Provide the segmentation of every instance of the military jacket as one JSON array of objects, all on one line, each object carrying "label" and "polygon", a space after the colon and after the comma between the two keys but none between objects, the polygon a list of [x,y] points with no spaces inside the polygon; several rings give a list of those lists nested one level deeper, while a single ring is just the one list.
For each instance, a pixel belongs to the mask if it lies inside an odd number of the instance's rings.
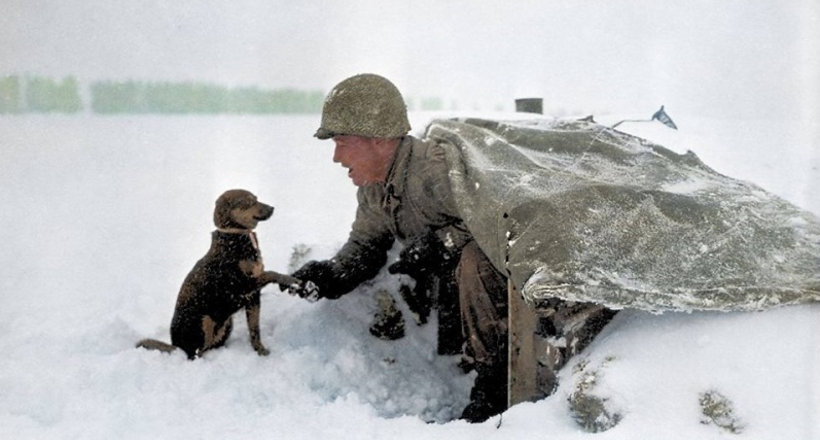
[{"label": "military jacket", "polygon": [[332,261],[336,268],[346,279],[345,285],[354,286],[373,277],[386,262],[387,254],[396,240],[406,245],[419,237],[432,233],[436,234],[444,246],[456,254],[472,237],[461,219],[450,185],[449,172],[443,149],[434,142],[420,140],[406,135],[400,143],[393,163],[385,182],[360,187],[357,194],[358,202],[357,213],[348,240]]}]

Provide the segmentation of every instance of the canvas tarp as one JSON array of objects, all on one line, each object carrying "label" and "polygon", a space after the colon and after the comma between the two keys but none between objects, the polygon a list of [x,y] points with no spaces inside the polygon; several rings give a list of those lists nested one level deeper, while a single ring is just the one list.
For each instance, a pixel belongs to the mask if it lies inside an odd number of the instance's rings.
[{"label": "canvas tarp", "polygon": [[451,170],[450,178],[464,221],[495,266],[507,274],[531,306],[556,298],[603,304],[612,308],[635,308],[657,312],[669,310],[753,310],[820,300],[820,219],[754,185],[719,174],[702,163],[693,153],[679,154],[639,138],[591,122],[538,120],[511,122],[467,119],[432,121],[425,135],[444,144]]}]

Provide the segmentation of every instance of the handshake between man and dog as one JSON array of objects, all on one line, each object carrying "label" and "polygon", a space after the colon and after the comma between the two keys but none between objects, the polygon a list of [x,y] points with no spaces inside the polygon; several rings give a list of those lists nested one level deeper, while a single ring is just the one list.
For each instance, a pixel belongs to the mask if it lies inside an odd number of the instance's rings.
[{"label": "handshake between man and dog", "polygon": [[258,201],[256,196],[248,191],[236,189],[227,191],[217,199],[214,212],[214,222],[218,229],[212,233],[212,244],[206,255],[199,260],[184,280],[178,296],[170,330],[171,344],[152,339],[146,339],[139,342],[137,347],[170,352],[178,348],[182,349],[190,359],[194,359],[210,349],[223,346],[232,331],[232,315],[244,308],[246,314],[251,345],[260,356],[270,354],[260,339],[260,290],[269,283],[276,283],[315,301],[319,292],[310,282],[306,283],[288,275],[264,270],[263,261],[254,230],[259,222],[269,219],[275,211],[273,207]]}]

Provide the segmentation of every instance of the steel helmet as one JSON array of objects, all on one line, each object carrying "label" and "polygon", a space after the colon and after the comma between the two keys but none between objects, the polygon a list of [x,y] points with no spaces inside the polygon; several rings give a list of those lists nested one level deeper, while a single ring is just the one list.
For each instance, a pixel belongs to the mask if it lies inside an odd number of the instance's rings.
[{"label": "steel helmet", "polygon": [[397,138],[406,134],[410,129],[405,102],[399,90],[386,78],[373,74],[359,74],[346,79],[335,86],[326,97],[323,107],[320,127],[314,136],[320,139],[327,139],[337,135],[352,135],[373,138]]}]

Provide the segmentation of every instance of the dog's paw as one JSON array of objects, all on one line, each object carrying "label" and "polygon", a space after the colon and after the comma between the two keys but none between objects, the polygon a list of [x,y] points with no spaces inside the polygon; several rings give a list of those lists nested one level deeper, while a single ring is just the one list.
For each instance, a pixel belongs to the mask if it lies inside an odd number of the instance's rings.
[{"label": "dog's paw", "polygon": [[314,283],[310,281],[305,281],[291,284],[288,289],[288,294],[301,297],[312,303],[317,301],[321,298],[320,293],[318,286]]},{"label": "dog's paw", "polygon": [[270,352],[267,348],[263,346],[258,346],[260,347],[255,347],[255,351],[257,352],[259,356],[267,356],[271,353]]}]

